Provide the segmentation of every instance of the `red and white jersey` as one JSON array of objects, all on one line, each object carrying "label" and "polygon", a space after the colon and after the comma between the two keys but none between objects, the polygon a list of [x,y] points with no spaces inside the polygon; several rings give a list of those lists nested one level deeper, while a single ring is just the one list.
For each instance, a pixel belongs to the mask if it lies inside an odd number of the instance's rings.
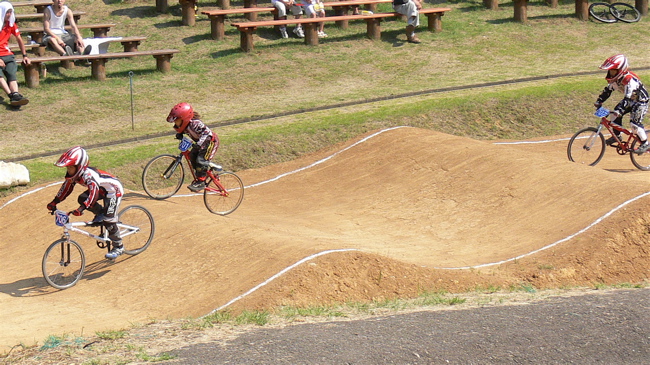
[{"label": "red and white jersey", "polygon": [[184,132],[188,134],[193,141],[202,149],[207,148],[210,142],[215,138],[214,134],[209,127],[206,126],[201,120],[197,119],[191,119]]},{"label": "red and white jersey", "polygon": [[122,197],[124,193],[123,186],[117,178],[109,173],[88,166],[76,181],[67,175],[65,180],[56,196],[59,201],[62,201],[70,195],[77,183],[87,188],[89,192],[89,196],[83,204],[86,208],[92,207],[99,198],[109,197],[107,198],[118,197]]}]

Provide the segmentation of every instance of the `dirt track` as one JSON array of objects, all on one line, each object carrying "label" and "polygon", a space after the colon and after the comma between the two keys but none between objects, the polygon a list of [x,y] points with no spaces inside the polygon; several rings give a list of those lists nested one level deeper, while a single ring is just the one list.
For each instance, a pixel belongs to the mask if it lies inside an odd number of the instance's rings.
[{"label": "dirt track", "polygon": [[[157,202],[135,191],[128,194],[122,206],[134,203],[146,206],[154,215],[157,227],[154,243],[144,254],[108,264],[93,242],[77,237],[85,248],[90,268],[78,285],[62,292],[49,287],[41,277],[40,264],[44,249],[60,235],[44,208],[59,186],[46,187],[4,206],[9,199],[0,202],[0,251],[0,348],[7,349],[13,344],[41,342],[47,335],[61,333],[92,333],[99,330],[124,328],[155,318],[175,318],[204,315],[227,304],[302,259],[327,250],[346,249],[354,250],[325,254],[301,264],[232,303],[228,308],[260,308],[282,304],[303,304],[416,295],[419,290],[447,289],[451,292],[490,286],[515,286],[525,282],[541,287],[639,281],[650,276],[649,250],[650,216],[645,208],[649,198],[641,198],[622,207],[618,206],[650,190],[650,173],[636,170],[628,158],[609,151],[597,168],[578,166],[565,157],[566,140],[543,144],[499,145],[412,128],[399,128],[357,140],[288,163],[238,173],[249,186],[291,171],[295,173],[247,189],[243,204],[232,216],[220,217],[207,213],[200,197],[179,197]],[[560,242],[592,224],[616,207],[615,212],[574,238]],[[62,209],[74,208],[74,198],[61,204]],[[481,267],[477,269],[441,270],[441,268]],[[538,253],[511,260],[541,249]]]}]

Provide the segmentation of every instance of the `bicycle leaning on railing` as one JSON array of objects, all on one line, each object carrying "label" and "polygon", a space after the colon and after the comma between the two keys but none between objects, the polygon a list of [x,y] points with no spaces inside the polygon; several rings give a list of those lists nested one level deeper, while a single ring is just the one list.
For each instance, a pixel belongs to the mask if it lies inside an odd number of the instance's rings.
[{"label": "bicycle leaning on railing", "polygon": [[[143,171],[142,182],[144,190],[150,197],[160,200],[169,198],[178,192],[184,182],[185,170],[182,161],[184,157],[195,180],[196,176],[190,160],[190,152],[193,142],[185,137],[179,144],[180,153],[177,155],[165,154],[157,156],[147,163]],[[233,172],[226,171],[219,165],[210,162],[210,167],[207,174],[203,196],[204,204],[210,212],[220,215],[230,214],[238,208],[244,198],[244,188],[242,180]]]},{"label": "bicycle leaning on railing", "polygon": [[[596,127],[588,127],[580,130],[571,137],[567,148],[567,152],[569,160],[575,162],[591,166],[596,165],[602,158],[605,152],[606,144],[603,132],[603,128],[607,129],[616,140],[611,146],[616,148],[617,153],[620,155],[630,154],[631,162],[639,169],[645,171],[650,171],[650,150],[639,155],[635,151],[642,143],[636,134],[613,122],[607,119],[610,112],[608,109],[601,107],[596,111],[595,115],[601,118],[600,124]],[[614,131],[621,133],[620,138]]]},{"label": "bicycle leaning on railing", "polygon": [[[70,222],[68,213],[57,209],[50,213],[55,216],[55,224],[63,228],[63,237],[54,242],[46,249],[42,262],[42,269],[43,275],[48,284],[58,289],[65,289],[73,286],[82,278],[86,266],[85,255],[82,246],[70,238],[70,232],[75,232],[94,239],[99,248],[106,248],[110,253],[112,242],[102,222]],[[124,249],[124,253],[130,255],[136,255],[147,249],[151,243],[155,232],[154,220],[150,212],[142,206],[132,205],[123,209],[118,215],[118,226]],[[82,229],[86,227],[100,227],[99,236]]]}]

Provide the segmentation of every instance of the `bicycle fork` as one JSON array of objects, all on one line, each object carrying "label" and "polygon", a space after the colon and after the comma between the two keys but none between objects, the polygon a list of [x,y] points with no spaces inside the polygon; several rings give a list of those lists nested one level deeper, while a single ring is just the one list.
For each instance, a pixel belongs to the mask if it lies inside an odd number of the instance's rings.
[{"label": "bicycle fork", "polygon": [[165,171],[163,174],[163,178],[165,179],[169,179],[174,173],[180,163],[182,163],[182,155],[177,157],[176,156],[176,160],[170,164],[170,165]]},{"label": "bicycle fork", "polygon": [[601,123],[597,128],[596,132],[588,138],[583,147],[584,150],[590,151],[594,144],[597,139],[601,133],[603,127]]}]

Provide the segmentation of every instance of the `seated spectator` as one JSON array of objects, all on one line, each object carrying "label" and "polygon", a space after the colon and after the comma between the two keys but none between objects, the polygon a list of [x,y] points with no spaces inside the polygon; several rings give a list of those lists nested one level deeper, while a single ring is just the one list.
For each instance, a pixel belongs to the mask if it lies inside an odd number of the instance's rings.
[{"label": "seated spectator", "polygon": [[[91,46],[85,46],[82,37],[74,19],[73,12],[65,4],[65,0],[54,0],[52,5],[48,6],[45,10],[44,15],[44,27],[45,35],[43,44],[60,55],[82,54],[86,55],[90,53],[92,48]],[[65,29],[66,19],[72,30],[72,35]]]},{"label": "seated spectator", "polygon": [[10,99],[10,105],[18,107],[26,104],[30,101],[18,92],[17,73],[17,66],[14,53],[10,49],[8,45],[9,39],[12,34],[15,38],[23,57],[22,62],[25,66],[31,63],[30,59],[26,56],[26,49],[15,21],[15,16],[13,6],[10,2],[2,1],[0,5],[0,86]]},{"label": "seated spectator", "polygon": [[[326,15],[324,7],[322,0],[305,0],[306,4],[305,5],[305,12],[308,17],[313,18],[321,17],[325,17]],[[327,34],[324,33],[324,28],[325,22],[321,22],[317,25],[319,26],[318,31],[318,37],[327,37]]]},{"label": "seated spectator", "polygon": [[[290,7],[295,19],[300,19],[302,14],[302,9],[300,5],[296,4],[294,0],[272,0],[273,6],[277,9],[278,13],[278,19],[283,20],[287,20],[287,7]],[[293,31],[295,35],[301,38],[304,38],[304,33],[302,28],[300,24],[297,24]],[[280,30],[282,38],[289,38],[286,30],[286,25],[281,25]]]},{"label": "seated spectator", "polygon": [[416,27],[419,26],[419,10],[422,9],[422,4],[420,0],[393,0],[393,7],[396,12],[406,16],[407,18],[406,36],[409,43],[420,43],[420,40],[416,37],[414,32]]}]

